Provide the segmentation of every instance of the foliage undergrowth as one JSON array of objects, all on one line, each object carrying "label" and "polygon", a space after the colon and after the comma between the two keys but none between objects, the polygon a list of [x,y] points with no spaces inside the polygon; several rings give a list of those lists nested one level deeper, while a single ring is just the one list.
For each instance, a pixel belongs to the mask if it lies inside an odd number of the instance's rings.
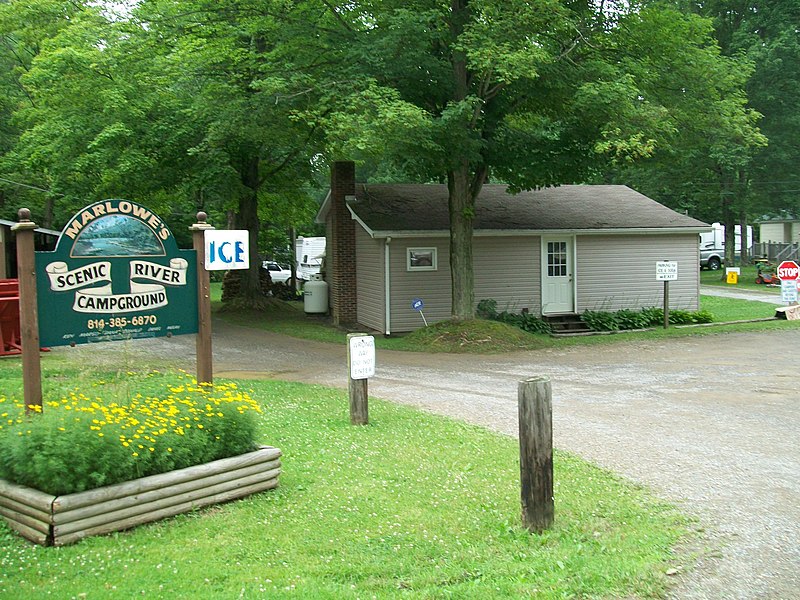
[{"label": "foliage undergrowth", "polygon": [[[585,311],[581,316],[582,321],[595,331],[611,331],[641,329],[663,325],[664,319],[664,312],[662,308],[650,307],[639,311],[627,309],[615,311]],[[675,325],[710,323],[714,321],[714,316],[708,310],[692,311],[674,309],[669,311],[669,323]]]},{"label": "foliage undergrowth", "polygon": [[519,350],[535,350],[547,346],[546,336],[536,336],[509,324],[479,319],[469,320],[450,320],[438,322],[432,325],[418,329],[398,340],[403,345],[395,344],[395,349],[403,349],[432,352],[491,354]]},{"label": "foliage undergrowth", "polygon": [[537,334],[550,334],[552,330],[549,324],[543,319],[529,313],[512,313],[508,311],[498,312],[496,299],[484,299],[479,302],[477,306],[476,313],[479,318],[487,319],[504,323],[517,327],[527,332]]},{"label": "foliage undergrowth", "polygon": [[26,415],[23,400],[0,395],[0,478],[56,495],[72,493],[190,466],[251,451],[256,448],[258,404],[234,384],[201,384],[185,373],[143,373],[125,372],[115,378],[81,382],[77,387],[57,397],[45,400],[40,414],[38,409]]},{"label": "foliage undergrowth", "polygon": [[357,427],[349,425],[346,391],[275,381],[249,381],[253,397],[270,409],[256,415],[259,434],[284,452],[280,487],[246,499],[61,548],[34,548],[0,523],[0,594],[28,598],[98,596],[103,597],[224,598],[243,597],[347,599],[364,598],[660,598],[669,584],[669,570],[689,566],[672,550],[686,532],[686,521],[671,507],[639,488],[564,452],[556,451],[554,487],[556,516],[553,528],[538,536],[528,532],[520,525],[518,442],[478,427],[370,398],[370,425]]}]

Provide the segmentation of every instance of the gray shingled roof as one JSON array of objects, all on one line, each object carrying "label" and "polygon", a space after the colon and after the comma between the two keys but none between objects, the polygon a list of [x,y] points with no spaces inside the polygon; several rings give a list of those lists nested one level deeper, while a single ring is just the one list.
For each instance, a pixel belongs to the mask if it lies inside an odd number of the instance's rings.
[{"label": "gray shingled roof", "polygon": [[[525,192],[514,195],[506,193],[507,185],[484,185],[477,200],[475,230],[565,230],[699,228],[708,227],[705,223],[676,212],[625,186],[617,185],[570,185]],[[449,230],[447,185],[373,185],[357,184],[356,195],[357,201],[350,206],[362,222],[373,232],[428,231]]]}]

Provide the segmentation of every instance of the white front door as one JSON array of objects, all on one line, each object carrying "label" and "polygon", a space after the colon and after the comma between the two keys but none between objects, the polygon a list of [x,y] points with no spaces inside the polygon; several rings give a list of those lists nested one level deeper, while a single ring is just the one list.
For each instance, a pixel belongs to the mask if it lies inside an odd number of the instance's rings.
[{"label": "white front door", "polygon": [[573,313],[575,309],[574,274],[574,238],[570,237],[542,237],[542,314]]}]

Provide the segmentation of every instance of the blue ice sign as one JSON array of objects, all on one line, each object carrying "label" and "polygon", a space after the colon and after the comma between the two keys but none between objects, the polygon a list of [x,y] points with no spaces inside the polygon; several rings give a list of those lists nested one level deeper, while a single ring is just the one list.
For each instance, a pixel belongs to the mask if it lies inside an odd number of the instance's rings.
[{"label": "blue ice sign", "polygon": [[205,270],[222,270],[249,269],[249,235],[247,230],[205,230],[204,235],[205,257]]},{"label": "blue ice sign", "polygon": [[424,323],[426,327],[428,326],[427,321],[422,310],[424,306],[424,301],[420,298],[413,298],[411,305],[412,309],[418,312],[422,318]]}]

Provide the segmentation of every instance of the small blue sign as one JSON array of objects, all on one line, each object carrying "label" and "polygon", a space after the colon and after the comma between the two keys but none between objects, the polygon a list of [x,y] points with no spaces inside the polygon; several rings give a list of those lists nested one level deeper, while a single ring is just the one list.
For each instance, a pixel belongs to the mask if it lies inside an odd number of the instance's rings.
[{"label": "small blue sign", "polygon": [[420,298],[414,298],[412,301],[411,306],[413,310],[420,311],[424,308],[424,303],[422,299]]}]

